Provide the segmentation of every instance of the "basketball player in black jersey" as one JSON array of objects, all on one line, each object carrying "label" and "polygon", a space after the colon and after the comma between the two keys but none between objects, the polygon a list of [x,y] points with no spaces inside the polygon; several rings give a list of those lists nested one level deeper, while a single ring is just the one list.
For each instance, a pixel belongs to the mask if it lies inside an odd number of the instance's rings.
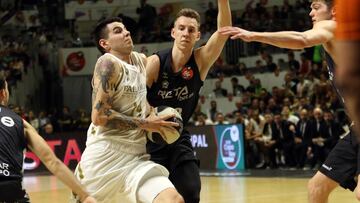
[{"label": "basketball player in black jersey", "polygon": [[[147,98],[151,106],[167,105],[177,109],[182,115],[184,126],[186,126],[198,102],[200,88],[201,88],[210,68],[219,56],[223,48],[228,37],[220,35],[216,30],[204,46],[194,49],[194,45],[200,38],[200,17],[198,13],[191,9],[182,9],[177,15],[173,27],[171,31],[171,35],[174,39],[173,48],[161,51],[149,57],[147,65],[147,81],[148,91]],[[170,145],[158,145],[149,141],[147,144],[147,150],[151,155],[151,159],[156,162],[165,166],[170,172],[169,178],[187,203],[197,203],[200,199],[200,192],[201,186],[198,161],[194,154],[190,139],[190,133],[185,129],[179,139],[174,143]],[[228,0],[218,0],[218,28],[225,26],[231,26],[231,14]]]},{"label": "basketball player in black jersey", "polygon": [[7,83],[3,77],[0,77],[0,202],[30,202],[29,198],[22,186],[24,151],[27,148],[31,149],[41,160],[52,173],[81,197],[82,202],[89,203],[94,203],[97,201],[88,195],[88,194],[76,179],[73,174],[55,155],[47,144],[31,125],[15,113],[6,107],[8,101],[9,95]]},{"label": "basketball player in black jersey", "polygon": [[[282,32],[252,32],[236,27],[229,27],[223,28],[220,32],[226,36],[230,35],[232,39],[241,39],[248,42],[255,41],[269,44],[283,48],[294,49],[301,49],[321,44],[325,50],[328,64],[329,77],[341,101],[343,101],[339,91],[336,87],[333,81],[334,77],[335,65],[332,59],[335,57],[334,42],[334,34],[336,26],[335,17],[335,13],[332,0],[312,0],[310,16],[313,22],[313,29],[303,32],[284,31]],[[326,160],[314,177],[309,181],[308,188],[309,202],[326,202],[330,193],[339,185],[353,191],[356,187],[356,197],[360,200],[359,182],[355,182],[354,178],[358,176],[360,172],[359,159],[359,146],[352,129],[344,138],[340,140],[331,152]]]}]

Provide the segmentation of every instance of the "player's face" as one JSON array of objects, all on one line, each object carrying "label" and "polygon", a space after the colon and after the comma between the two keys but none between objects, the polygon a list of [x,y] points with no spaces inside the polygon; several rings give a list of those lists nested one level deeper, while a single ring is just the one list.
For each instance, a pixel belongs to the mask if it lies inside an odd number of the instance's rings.
[{"label": "player's face", "polygon": [[108,35],[107,39],[102,39],[104,44],[105,49],[109,52],[117,52],[126,55],[126,54],[130,54],[133,48],[133,42],[129,32],[125,27],[123,23],[118,22],[114,22],[107,25]]},{"label": "player's face", "polygon": [[311,11],[309,14],[312,19],[313,24],[315,24],[317,22],[324,20],[331,20],[332,18],[332,12],[330,8],[324,3],[326,2],[320,1],[314,1],[311,5]]},{"label": "player's face", "polygon": [[198,23],[196,19],[183,16],[180,16],[175,22],[174,27],[172,30],[171,35],[174,39],[176,44],[179,49],[192,49],[197,41],[200,39],[200,33],[198,29]]}]

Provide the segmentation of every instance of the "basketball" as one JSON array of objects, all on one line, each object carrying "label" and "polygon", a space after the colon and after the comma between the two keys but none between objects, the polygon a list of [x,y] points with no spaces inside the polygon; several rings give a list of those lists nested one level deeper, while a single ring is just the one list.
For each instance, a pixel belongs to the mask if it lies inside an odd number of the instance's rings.
[{"label": "basketball", "polygon": [[171,144],[177,140],[180,136],[181,133],[183,129],[183,123],[182,118],[179,112],[175,109],[171,107],[165,106],[160,106],[155,108],[155,111],[156,115],[160,116],[164,115],[175,114],[175,116],[168,119],[165,121],[169,121],[174,122],[179,124],[179,126],[177,127],[164,128],[164,135],[162,135],[156,132],[149,132],[147,135],[149,140],[155,143],[160,144]]}]

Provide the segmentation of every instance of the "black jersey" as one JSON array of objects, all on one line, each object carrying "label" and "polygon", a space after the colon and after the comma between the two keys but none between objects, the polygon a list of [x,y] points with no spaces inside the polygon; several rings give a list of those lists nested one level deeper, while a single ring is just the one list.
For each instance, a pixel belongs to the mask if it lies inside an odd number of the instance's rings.
[{"label": "black jersey", "polygon": [[203,84],[198,67],[195,61],[194,52],[192,54],[189,60],[182,69],[178,73],[174,73],[172,69],[172,49],[167,49],[156,53],[160,60],[160,67],[157,81],[153,83],[151,88],[148,89],[147,98],[151,106],[163,106],[161,105],[169,106],[178,110],[181,114],[183,120],[184,126],[186,125],[193,113],[197,105],[199,97],[199,92]]},{"label": "black jersey", "polygon": [[330,81],[331,81],[331,84],[336,92],[338,96],[338,97],[342,103],[343,107],[344,105],[344,98],[342,96],[340,91],[337,87],[334,79],[335,73],[336,64],[335,63],[330,55],[325,51],[325,58],[327,63],[327,67]]},{"label": "black jersey", "polygon": [[23,121],[21,117],[9,109],[3,106],[0,106],[0,181],[13,180],[21,180],[23,176],[23,162],[24,156],[23,154],[26,147],[26,142],[24,134],[24,130]]}]

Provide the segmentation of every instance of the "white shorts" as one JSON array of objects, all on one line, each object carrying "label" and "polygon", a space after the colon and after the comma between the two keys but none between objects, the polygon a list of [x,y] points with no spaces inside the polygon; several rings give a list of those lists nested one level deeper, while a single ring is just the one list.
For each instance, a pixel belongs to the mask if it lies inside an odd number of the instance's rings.
[{"label": "white shorts", "polygon": [[[169,174],[166,168],[149,160],[149,154],[138,155],[126,153],[121,151],[121,144],[107,141],[100,141],[87,146],[75,171],[75,175],[86,188],[89,193],[99,202],[110,203],[125,203],[145,202],[151,203],[160,192],[168,188],[174,188],[173,184],[167,178]],[[76,201],[74,197],[72,201]]]}]

